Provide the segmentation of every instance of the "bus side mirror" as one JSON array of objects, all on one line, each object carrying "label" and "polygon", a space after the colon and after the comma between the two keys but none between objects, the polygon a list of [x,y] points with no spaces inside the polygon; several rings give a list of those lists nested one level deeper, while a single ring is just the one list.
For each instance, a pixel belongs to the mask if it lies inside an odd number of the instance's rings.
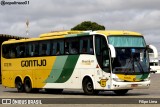
[{"label": "bus side mirror", "polygon": [[116,53],[115,49],[113,45],[110,44],[108,45],[111,52],[111,58],[115,58],[116,57]]},{"label": "bus side mirror", "polygon": [[153,53],[149,53],[152,54],[153,58],[158,58],[158,52],[156,47],[152,45],[147,45],[147,48],[152,50]]}]

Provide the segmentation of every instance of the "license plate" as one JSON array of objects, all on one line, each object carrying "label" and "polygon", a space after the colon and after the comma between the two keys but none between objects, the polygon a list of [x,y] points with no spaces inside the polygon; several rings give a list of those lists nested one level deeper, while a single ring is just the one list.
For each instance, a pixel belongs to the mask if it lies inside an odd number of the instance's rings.
[{"label": "license plate", "polygon": [[131,87],[137,87],[139,85],[137,84],[131,84]]}]

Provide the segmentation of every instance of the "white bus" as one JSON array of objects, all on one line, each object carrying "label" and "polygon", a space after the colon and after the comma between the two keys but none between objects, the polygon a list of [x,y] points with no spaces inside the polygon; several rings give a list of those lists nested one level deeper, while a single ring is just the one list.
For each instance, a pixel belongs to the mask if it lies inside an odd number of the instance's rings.
[{"label": "white bus", "polygon": [[85,32],[81,31],[65,31],[63,32],[55,32],[43,34],[38,38],[34,38],[18,40],[13,40],[7,41],[2,44],[2,54],[1,58],[2,74],[2,85],[6,87],[16,88],[20,92],[24,91],[26,92],[30,92],[41,89],[44,89],[49,92],[61,92],[65,89],[83,89],[85,94],[96,94],[100,91],[112,91],[119,95],[127,94],[128,90],[137,89],[149,88],[150,84],[150,76],[148,48],[144,39],[142,35],[138,33],[134,32],[126,31],[92,31]]},{"label": "white bus", "polygon": [[150,67],[151,71],[153,71],[157,73],[160,73],[160,67],[159,60],[158,51],[156,47],[152,45],[150,45],[149,53]]}]

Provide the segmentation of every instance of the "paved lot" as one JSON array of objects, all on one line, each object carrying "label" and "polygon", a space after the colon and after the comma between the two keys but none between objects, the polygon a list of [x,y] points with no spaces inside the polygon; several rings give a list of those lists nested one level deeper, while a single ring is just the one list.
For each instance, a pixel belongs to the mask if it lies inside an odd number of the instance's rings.
[{"label": "paved lot", "polygon": [[[50,94],[46,93],[42,90],[38,93],[18,93],[16,89],[4,88],[1,84],[0,87],[0,98],[65,98],[60,100],[63,100],[59,103],[62,103],[61,105],[58,104],[60,106],[62,107],[66,105],[64,104],[63,103],[65,103],[67,99],[68,101],[72,99],[74,100],[72,101],[76,101],[75,98],[85,98],[90,99],[88,98],[94,98],[98,100],[93,100],[93,103],[97,102],[98,104],[100,100],[98,99],[104,98],[102,99],[113,98],[113,101],[116,98],[127,98],[125,99],[132,98],[138,98],[142,99],[149,98],[149,99],[156,98],[160,98],[160,74],[152,74],[151,77],[151,85],[149,89],[137,89],[129,91],[125,96],[117,96],[112,92],[108,91],[106,92],[102,92],[98,95],[90,96],[84,95],[82,90],[64,90],[62,94]],[[93,104],[95,105],[89,104],[90,105],[84,104],[82,105],[85,106],[93,106],[91,107],[99,106],[103,106],[103,104],[101,105]],[[137,104],[139,105],[135,105],[138,107],[145,106],[142,104]],[[75,106],[75,104],[67,104],[67,106]],[[120,104],[120,106],[124,106],[123,107],[127,106],[127,104]],[[151,105],[154,107],[158,107],[158,104],[154,104],[156,105]],[[83,106],[80,104],[76,104],[76,106]],[[51,105],[42,105],[45,106],[54,106],[50,104]],[[129,104],[131,105],[129,106],[135,106],[133,105]],[[117,106],[115,105],[111,105],[112,106]],[[53,104],[56,106],[57,104]],[[87,100],[89,101],[91,100]],[[7,106],[6,104],[5,106]]]}]

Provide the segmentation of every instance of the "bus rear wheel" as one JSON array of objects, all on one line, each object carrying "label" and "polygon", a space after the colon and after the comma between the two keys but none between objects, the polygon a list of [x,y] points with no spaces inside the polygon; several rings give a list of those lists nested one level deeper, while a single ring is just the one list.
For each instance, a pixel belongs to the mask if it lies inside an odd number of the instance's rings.
[{"label": "bus rear wheel", "polygon": [[122,90],[116,90],[113,92],[117,95],[125,95],[128,91],[128,89],[124,89]]},{"label": "bus rear wheel", "polygon": [[93,83],[91,79],[87,78],[84,79],[82,84],[84,93],[88,95],[98,94],[100,92],[98,90],[94,90]]},{"label": "bus rear wheel", "polygon": [[30,79],[28,78],[27,77],[24,81],[24,86],[25,92],[29,93],[32,92],[32,84]]},{"label": "bus rear wheel", "polygon": [[19,79],[15,81],[16,89],[17,87],[18,92],[24,92],[24,86],[21,80]]}]

